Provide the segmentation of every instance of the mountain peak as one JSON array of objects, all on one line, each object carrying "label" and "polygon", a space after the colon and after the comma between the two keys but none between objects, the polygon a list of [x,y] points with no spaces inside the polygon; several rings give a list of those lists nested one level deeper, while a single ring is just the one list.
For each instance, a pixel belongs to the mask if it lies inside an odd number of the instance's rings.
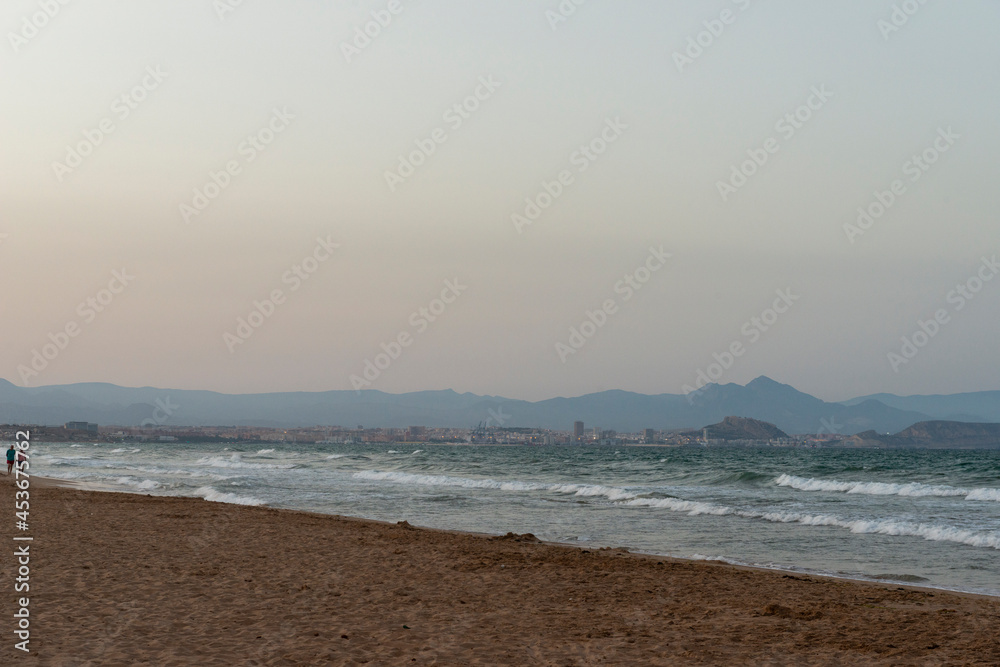
[{"label": "mountain peak", "polygon": [[749,388],[762,389],[783,387],[787,386],[772,379],[762,374],[747,384],[746,387]]}]

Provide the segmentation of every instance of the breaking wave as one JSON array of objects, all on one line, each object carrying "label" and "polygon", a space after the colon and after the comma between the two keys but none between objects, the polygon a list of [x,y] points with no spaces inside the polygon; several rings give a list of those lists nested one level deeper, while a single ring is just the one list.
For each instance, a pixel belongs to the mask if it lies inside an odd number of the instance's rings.
[{"label": "breaking wave", "polygon": [[129,486],[141,491],[152,490],[162,487],[160,483],[156,481],[147,479],[139,481],[133,478],[125,477],[120,477],[115,479],[115,483],[125,486]]},{"label": "breaking wave", "polygon": [[967,489],[945,485],[928,485],[915,482],[907,483],[892,483],[830,480],[800,477],[784,474],[774,479],[776,485],[806,491],[839,492],[851,494],[880,495],[894,495],[912,497],[962,497],[966,500],[995,501],[1000,503],[1000,489],[992,488]]},{"label": "breaking wave", "polygon": [[196,489],[193,493],[194,495],[203,498],[207,501],[234,504],[253,506],[259,506],[267,503],[262,500],[247,496],[240,496],[230,493],[221,492],[211,487],[206,486]]},{"label": "breaking wave", "polygon": [[423,475],[391,471],[360,471],[353,474],[353,478],[371,481],[386,481],[427,486],[440,486],[476,489],[494,489],[504,491],[546,491],[563,494],[571,494],[578,497],[604,497],[612,501],[635,498],[640,494],[623,488],[581,484],[551,484],[513,480],[507,481],[488,479],[477,479],[437,475]]},{"label": "breaking wave", "polygon": [[236,453],[229,457],[217,456],[199,458],[197,465],[221,468],[248,469],[289,469],[295,467],[293,464],[277,464],[251,463],[243,462],[240,454]]},{"label": "breaking wave", "polygon": [[830,515],[779,511],[746,510],[719,504],[666,497],[650,497],[646,494],[624,488],[582,484],[548,484],[513,480],[507,481],[409,473],[394,471],[360,471],[353,474],[353,478],[371,481],[380,481],[436,487],[455,487],[475,489],[492,489],[517,492],[541,491],[585,497],[603,497],[620,506],[641,507],[667,510],[694,516],[705,515],[738,517],[775,523],[793,523],[809,526],[839,527],[855,534],[873,534],[918,537],[931,541],[952,542],[977,547],[987,547],[1000,550],[1000,533],[980,532],[955,527],[888,519],[846,519]]},{"label": "breaking wave", "polygon": [[993,532],[979,532],[954,527],[887,519],[866,519],[848,520],[829,515],[788,512],[770,512],[742,510],[721,505],[673,499],[656,499],[638,498],[621,504],[661,508],[694,516],[705,514],[721,516],[730,515],[779,523],[794,523],[810,526],[824,526],[844,528],[855,534],[879,534],[883,535],[920,537],[926,540],[952,542],[977,547],[987,547],[1000,550],[1000,534]]}]

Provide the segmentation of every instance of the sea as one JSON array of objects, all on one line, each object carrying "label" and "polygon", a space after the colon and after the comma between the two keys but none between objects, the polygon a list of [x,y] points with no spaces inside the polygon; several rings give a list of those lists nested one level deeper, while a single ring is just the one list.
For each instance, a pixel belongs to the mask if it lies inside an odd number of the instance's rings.
[{"label": "sea", "polygon": [[277,444],[241,445],[166,443],[107,444],[33,443],[30,473],[75,482],[93,490],[204,498],[214,502],[286,508],[481,533],[532,533],[540,539],[588,548],[625,547],[632,551],[689,559],[712,560],[788,571],[1000,595],[1000,451],[930,451],[793,448],[703,448],[551,446]]}]

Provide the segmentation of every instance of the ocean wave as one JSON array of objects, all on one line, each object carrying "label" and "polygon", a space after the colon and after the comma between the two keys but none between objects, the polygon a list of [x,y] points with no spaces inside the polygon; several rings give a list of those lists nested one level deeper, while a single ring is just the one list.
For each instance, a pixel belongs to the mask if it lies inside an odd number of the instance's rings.
[{"label": "ocean wave", "polygon": [[1000,489],[994,488],[977,488],[971,490],[965,500],[975,500],[1000,502]]},{"label": "ocean wave", "polygon": [[259,506],[267,503],[262,500],[247,496],[240,496],[231,493],[221,492],[211,487],[199,487],[193,492],[196,496],[201,497],[208,501],[215,502],[253,506]]},{"label": "ocean wave", "polygon": [[63,456],[45,455],[40,455],[36,457],[36,461],[53,465],[67,465],[69,461],[76,460],[89,460],[91,457],[83,456]]},{"label": "ocean wave", "polygon": [[[130,464],[122,462],[114,462],[101,464],[99,469],[107,471],[104,476],[125,473],[129,474],[138,473],[150,475],[181,476],[196,478],[208,478],[218,481],[232,479],[231,475],[221,475],[217,473],[199,470],[164,468],[156,466],[147,466]],[[98,466],[88,466],[92,469]],[[60,471],[60,475],[67,474]],[[102,475],[97,472],[92,474]]]},{"label": "ocean wave", "polygon": [[296,467],[292,464],[277,464],[249,463],[242,461],[241,454],[235,453],[229,457],[217,456],[199,458],[197,465],[221,468],[246,469],[288,469]]},{"label": "ocean wave", "polygon": [[264,449],[258,450],[255,456],[261,456],[274,453],[276,450],[272,448],[270,449]]},{"label": "ocean wave", "polygon": [[327,455],[326,458],[328,460],[333,460],[335,459],[344,458],[348,456],[347,454],[333,454],[331,455]]},{"label": "ocean wave", "polygon": [[160,488],[161,484],[154,480],[145,479],[140,481],[133,478],[125,477],[120,477],[113,480],[119,485],[132,487],[138,490],[152,490]]},{"label": "ocean wave", "polygon": [[915,482],[905,483],[895,483],[848,481],[806,478],[783,474],[774,479],[775,485],[807,491],[841,492],[851,494],[880,495],[895,495],[909,497],[962,497],[966,500],[1000,501],[1000,489],[992,488],[967,489],[945,485],[928,485]]},{"label": "ocean wave", "polygon": [[690,501],[673,498],[635,498],[622,503],[623,505],[670,509],[671,511],[682,512],[695,516],[704,514],[715,515],[724,515],[737,513],[734,509],[714,504],[695,501]]},{"label": "ocean wave", "polygon": [[749,471],[720,473],[707,478],[705,481],[712,486],[741,485],[748,485],[755,486],[761,483],[771,482],[772,478],[771,474],[760,473]]},{"label": "ocean wave", "polygon": [[42,475],[54,479],[66,480],[85,479],[95,478],[108,479],[107,477],[93,472],[80,472],[64,471],[60,470],[55,474],[50,474],[46,471],[40,474]]},{"label": "ocean wave", "polygon": [[353,478],[371,481],[385,481],[426,486],[441,486],[477,489],[490,489],[519,492],[530,491],[546,491],[563,494],[571,494],[577,497],[602,497],[614,501],[638,498],[640,494],[623,488],[573,483],[554,484],[550,483],[529,482],[516,480],[505,481],[490,479],[479,479],[426,474],[416,474],[394,471],[384,471],[370,470],[353,473]]},{"label": "ocean wave", "polygon": [[830,515],[778,511],[774,512],[743,510],[721,505],[676,499],[637,498],[619,504],[625,505],[663,508],[693,516],[705,514],[716,515],[729,515],[777,523],[795,523],[808,526],[835,527],[846,529],[855,534],[878,534],[892,536],[920,537],[926,540],[952,542],[977,547],[987,547],[1000,550],[1000,534],[993,532],[980,532],[955,527],[886,519],[865,519],[849,520]]},{"label": "ocean wave", "polygon": [[581,497],[605,497],[613,501],[637,498],[637,493],[622,488],[597,485],[573,484],[561,484],[559,485],[550,485],[547,490],[559,493],[566,493]]},{"label": "ocean wave", "polygon": [[813,515],[781,512],[763,514],[759,517],[769,521],[776,521],[786,523],[794,522],[806,525],[825,526],[832,526],[844,528],[855,534],[878,534],[892,536],[905,536],[920,537],[930,541],[942,541],[958,543],[976,547],[988,547],[1000,550],[1000,534],[967,530],[955,527],[893,520],[856,520],[850,521],[827,515]]},{"label": "ocean wave", "polygon": [[427,486],[442,486],[485,489],[495,489],[509,491],[530,491],[547,489],[551,485],[517,481],[501,481],[489,479],[476,479],[436,475],[421,475],[402,472],[373,470],[371,471],[359,471],[353,474],[353,478],[371,481],[386,481]]}]

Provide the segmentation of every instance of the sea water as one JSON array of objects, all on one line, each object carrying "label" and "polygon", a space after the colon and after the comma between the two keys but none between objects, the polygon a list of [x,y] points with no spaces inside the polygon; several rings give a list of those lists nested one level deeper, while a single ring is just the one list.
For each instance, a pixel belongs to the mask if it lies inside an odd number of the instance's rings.
[{"label": "sea water", "polygon": [[1000,595],[1000,451],[931,451],[764,448],[562,447],[510,447],[471,445],[388,445],[270,444],[262,445],[33,443],[32,474],[74,481],[97,490],[200,497],[210,501],[288,508],[484,533],[532,533],[542,539],[589,547],[622,546],[634,551],[695,559],[717,559],[740,564]]}]

